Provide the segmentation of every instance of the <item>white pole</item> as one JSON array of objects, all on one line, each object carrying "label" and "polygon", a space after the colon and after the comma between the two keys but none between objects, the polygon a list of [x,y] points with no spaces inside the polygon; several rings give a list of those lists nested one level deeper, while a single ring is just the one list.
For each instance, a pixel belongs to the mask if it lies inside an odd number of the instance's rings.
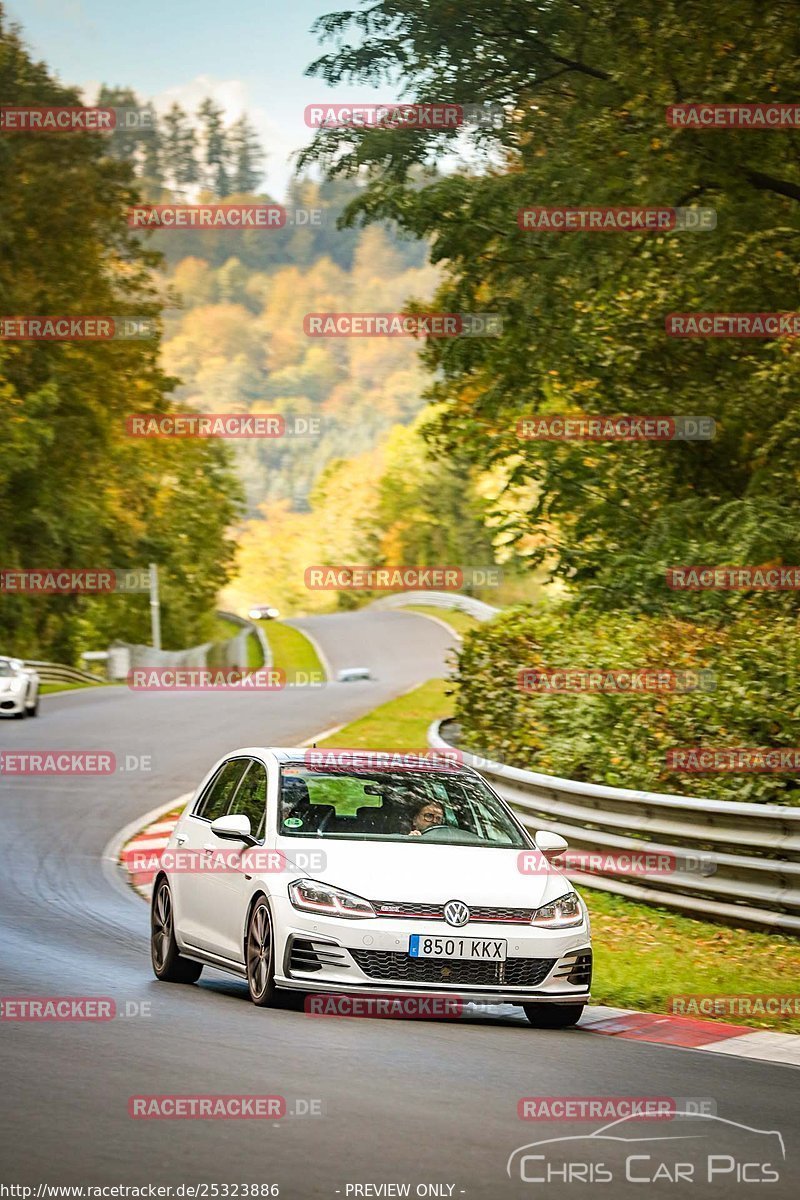
[{"label": "white pole", "polygon": [[152,645],[156,650],[161,650],[161,638],[160,607],[157,564],[151,562],[149,566],[150,578],[150,601],[151,617]]}]

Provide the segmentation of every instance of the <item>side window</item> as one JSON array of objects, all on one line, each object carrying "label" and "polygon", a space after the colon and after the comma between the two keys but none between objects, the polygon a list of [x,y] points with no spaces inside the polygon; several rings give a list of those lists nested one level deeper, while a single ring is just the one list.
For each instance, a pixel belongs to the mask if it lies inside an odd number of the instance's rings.
[{"label": "side window", "polygon": [[219,767],[206,785],[204,790],[196,802],[191,815],[196,817],[201,815],[208,801],[210,794],[213,789],[215,784],[224,768],[225,764]]},{"label": "side window", "polygon": [[229,814],[244,815],[249,817],[252,835],[257,836],[264,823],[267,789],[267,776],[266,769],[262,763],[252,760],[248,770],[236,794],[229,810]]},{"label": "side window", "polygon": [[248,759],[233,759],[224,764],[218,773],[212,785],[206,792],[194,815],[209,821],[213,821],[227,812],[228,805],[239,782],[243,775],[248,763]]}]

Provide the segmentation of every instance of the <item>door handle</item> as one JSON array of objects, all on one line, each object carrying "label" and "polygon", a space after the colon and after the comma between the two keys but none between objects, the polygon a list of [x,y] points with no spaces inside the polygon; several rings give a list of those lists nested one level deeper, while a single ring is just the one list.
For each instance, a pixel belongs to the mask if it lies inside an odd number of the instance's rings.
[{"label": "door handle", "polygon": [[207,855],[216,852],[220,852],[221,848],[218,844],[212,844],[206,843],[203,848],[203,852]]},{"label": "door handle", "polygon": [[180,846],[184,844],[186,840],[186,836],[180,836],[176,838],[176,844]]}]

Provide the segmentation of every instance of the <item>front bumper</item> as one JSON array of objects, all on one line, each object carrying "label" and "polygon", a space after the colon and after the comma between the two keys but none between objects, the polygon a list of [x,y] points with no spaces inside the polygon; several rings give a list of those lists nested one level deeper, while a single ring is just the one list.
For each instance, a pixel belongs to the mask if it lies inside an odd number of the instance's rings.
[{"label": "front bumper", "polygon": [[5,716],[14,716],[24,711],[26,699],[26,691],[20,692],[0,692],[0,717]]},{"label": "front bumper", "polygon": [[457,930],[459,936],[480,939],[503,939],[508,943],[505,963],[440,959],[409,959],[408,942],[411,933],[436,936],[455,932],[441,921],[402,919],[345,920],[301,914],[287,902],[281,905],[276,952],[276,983],[279,987],[307,992],[345,993],[362,996],[389,994],[407,996],[456,995],[473,1003],[587,1003],[591,996],[591,946],[586,923],[567,930],[548,930],[529,926],[472,922]]}]

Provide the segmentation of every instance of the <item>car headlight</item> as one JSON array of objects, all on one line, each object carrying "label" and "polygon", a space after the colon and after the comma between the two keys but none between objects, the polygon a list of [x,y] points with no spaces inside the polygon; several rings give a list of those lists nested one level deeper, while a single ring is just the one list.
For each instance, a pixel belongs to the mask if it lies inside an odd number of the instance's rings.
[{"label": "car headlight", "polygon": [[535,911],[532,920],[532,924],[548,928],[557,929],[580,925],[584,919],[583,907],[577,894],[573,891],[560,897]]},{"label": "car headlight", "polygon": [[301,911],[347,918],[372,918],[378,916],[369,901],[338,888],[312,880],[296,880],[288,885],[288,892],[292,905]]}]

